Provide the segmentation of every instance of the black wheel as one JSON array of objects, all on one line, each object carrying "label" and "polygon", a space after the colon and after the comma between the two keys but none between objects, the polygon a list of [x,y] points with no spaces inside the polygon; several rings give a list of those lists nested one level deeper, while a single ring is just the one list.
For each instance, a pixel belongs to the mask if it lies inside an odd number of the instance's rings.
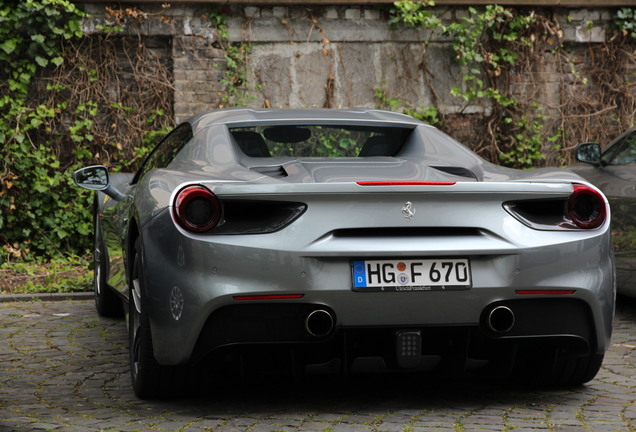
[{"label": "black wheel", "polygon": [[123,316],[123,311],[121,299],[107,284],[106,264],[107,258],[104,242],[101,233],[100,221],[98,213],[97,204],[95,204],[94,211],[94,275],[93,281],[96,309],[101,316],[108,317],[119,317]]},{"label": "black wheel", "polygon": [[129,309],[129,343],[130,367],[133,390],[138,397],[143,399],[152,398],[163,398],[171,396],[175,390],[181,368],[172,366],[164,366],[159,364],[154,357],[152,341],[144,281],[144,273],[141,243],[137,240],[133,254],[133,264],[130,284]]}]

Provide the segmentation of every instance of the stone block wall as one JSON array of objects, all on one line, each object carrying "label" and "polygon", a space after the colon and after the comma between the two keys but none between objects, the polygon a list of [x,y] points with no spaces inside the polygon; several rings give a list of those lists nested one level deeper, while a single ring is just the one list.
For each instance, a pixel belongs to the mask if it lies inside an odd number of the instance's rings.
[{"label": "stone block wall", "polygon": [[[450,41],[438,34],[400,26],[390,27],[386,12],[372,6],[326,6],[314,7],[299,5],[262,6],[246,5],[223,6],[222,13],[227,18],[228,40],[222,40],[210,21],[211,6],[194,3],[165,8],[158,4],[127,5],[144,11],[147,17],[141,22],[125,22],[123,36],[148,35],[167,36],[172,46],[174,85],[174,115],[177,122],[195,113],[224,106],[223,70],[225,63],[225,47],[229,43],[248,43],[251,50],[248,56],[247,78],[249,97],[241,102],[256,107],[378,107],[378,91],[410,108],[425,107],[434,103],[442,114],[457,115],[456,137],[468,136],[473,132],[465,116],[488,114],[490,107],[479,104],[469,104],[449,94],[452,87],[465,85],[462,80],[464,72],[454,61]],[[573,81],[559,65],[553,53],[546,51],[528,68],[511,76],[510,86],[516,95],[546,106],[548,112],[561,106],[569,90],[564,90],[563,85]],[[607,27],[613,16],[611,9],[572,9],[560,8],[550,11],[559,23],[564,40],[575,62],[586,62],[586,49],[604,42]],[[85,8],[90,15],[84,23],[85,33],[92,33],[108,19],[103,12],[107,3],[87,3]],[[457,20],[469,14],[466,7],[437,7],[434,12],[446,20]]]}]

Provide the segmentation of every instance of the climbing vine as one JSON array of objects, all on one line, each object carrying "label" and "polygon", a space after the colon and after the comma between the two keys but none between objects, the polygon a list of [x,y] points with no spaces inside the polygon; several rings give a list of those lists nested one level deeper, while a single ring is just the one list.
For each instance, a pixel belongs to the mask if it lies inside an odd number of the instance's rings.
[{"label": "climbing vine", "polygon": [[622,8],[617,11],[613,22],[616,28],[621,34],[621,36],[626,37],[636,38],[636,9],[632,8]]},{"label": "climbing vine", "polygon": [[447,23],[435,16],[432,8],[434,2],[416,3],[409,0],[395,3],[391,22],[403,23],[410,26],[426,28],[449,38],[456,62],[463,68],[462,86],[456,86],[451,89],[451,95],[460,98],[466,104],[477,103],[486,106],[489,112],[486,130],[475,149],[489,158],[514,167],[535,167],[544,157],[540,112],[529,117],[527,106],[522,106],[512,93],[509,78],[511,71],[518,67],[520,58],[536,41],[537,24],[543,19],[532,12],[524,13],[497,5],[489,5],[481,9],[469,7],[468,12],[462,19]]},{"label": "climbing vine", "polygon": [[63,249],[62,243],[72,243],[74,237],[68,227],[75,226],[79,234],[88,234],[90,229],[84,221],[86,215],[79,209],[73,209],[75,200],[63,190],[68,181],[61,169],[61,164],[55,149],[36,138],[39,131],[61,110],[63,106],[35,105],[29,103],[29,93],[34,79],[47,67],[58,67],[64,62],[61,43],[81,37],[80,22],[82,14],[69,0],[26,0],[9,5],[0,6],[0,94],[0,141],[3,157],[0,163],[0,239],[6,252],[19,256],[27,254],[31,248],[46,251],[52,255]]},{"label": "climbing vine", "polygon": [[[467,14],[456,20],[449,22],[436,17],[433,1],[419,2],[407,0],[396,2],[391,10],[391,23],[423,28],[448,38],[454,54],[454,60],[463,70],[462,85],[453,88],[450,94],[464,101],[465,107],[481,106],[484,111],[482,126],[474,132],[481,138],[471,146],[488,159],[518,168],[565,164],[570,161],[572,148],[577,142],[595,140],[608,143],[611,138],[605,131],[612,130],[614,135],[634,122],[634,99],[624,79],[626,66],[633,56],[626,47],[632,43],[626,40],[635,36],[636,21],[633,9],[624,8],[617,11],[615,21],[617,29],[601,50],[591,48],[587,54],[589,61],[583,64],[565,43],[563,30],[554,18],[535,9],[507,8],[493,4],[482,8],[469,7]],[[560,103],[549,103],[550,97],[535,97],[537,85],[534,77],[541,75],[536,66],[544,63],[547,56],[556,64],[561,76],[553,99],[560,98]],[[615,116],[604,119],[601,114],[608,114],[608,107]],[[442,129],[448,114],[441,114],[440,121]],[[610,126],[598,128],[602,124]],[[590,85],[589,78],[595,85]]]},{"label": "climbing vine", "polygon": [[433,106],[422,106],[415,108],[409,103],[400,99],[388,96],[386,89],[381,86],[374,88],[374,98],[378,105],[378,108],[399,111],[402,107],[402,112],[419,120],[427,123],[431,125],[438,125],[440,122],[438,110]]},{"label": "climbing vine", "polygon": [[248,41],[243,41],[236,43],[230,42],[230,34],[228,29],[227,16],[221,8],[215,6],[210,9],[208,19],[212,26],[216,29],[217,37],[217,43],[221,49],[225,51],[225,64],[217,66],[222,74],[220,83],[224,88],[224,92],[219,103],[220,108],[228,107],[243,106],[248,105],[257,99],[252,92],[258,88],[258,85],[252,85],[248,79],[248,74],[249,56],[251,52],[252,46]]},{"label": "climbing vine", "polygon": [[[84,14],[68,0],[26,0],[12,6],[0,6],[0,143],[3,157],[0,166],[0,261],[60,258],[76,254],[83,255],[92,244],[92,195],[72,185],[71,172],[83,165],[102,163],[119,170],[134,165],[172,123],[172,105],[169,91],[171,79],[165,66],[146,49],[141,36],[135,43],[109,36],[116,26],[109,26],[107,31],[88,36],[82,32],[81,23]],[[121,68],[135,70],[135,74],[123,73]],[[122,75],[131,77],[124,81]]]}]

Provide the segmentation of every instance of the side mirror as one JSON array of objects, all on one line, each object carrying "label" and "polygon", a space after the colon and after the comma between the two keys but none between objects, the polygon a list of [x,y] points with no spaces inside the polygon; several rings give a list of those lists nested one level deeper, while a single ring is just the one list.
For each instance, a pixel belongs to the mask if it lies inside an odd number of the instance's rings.
[{"label": "side mirror", "polygon": [[97,166],[91,166],[80,169],[74,172],[73,176],[74,182],[79,186],[91,190],[105,190],[109,184],[109,180],[108,171],[106,167],[99,165]]},{"label": "side mirror", "polygon": [[580,143],[576,148],[575,153],[575,157],[577,161],[594,165],[602,165],[602,158],[600,145],[597,143]]},{"label": "side mirror", "polygon": [[126,197],[111,184],[109,179],[108,170],[105,166],[96,165],[79,169],[73,173],[73,181],[80,187],[96,191],[101,191],[118,202]]}]

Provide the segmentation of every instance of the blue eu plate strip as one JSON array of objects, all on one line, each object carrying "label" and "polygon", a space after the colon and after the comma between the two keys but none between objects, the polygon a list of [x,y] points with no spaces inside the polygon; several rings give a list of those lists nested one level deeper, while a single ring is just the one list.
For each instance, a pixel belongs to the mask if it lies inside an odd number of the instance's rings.
[{"label": "blue eu plate strip", "polygon": [[365,261],[353,261],[352,264],[353,271],[354,287],[367,287],[367,282],[365,268]]}]

